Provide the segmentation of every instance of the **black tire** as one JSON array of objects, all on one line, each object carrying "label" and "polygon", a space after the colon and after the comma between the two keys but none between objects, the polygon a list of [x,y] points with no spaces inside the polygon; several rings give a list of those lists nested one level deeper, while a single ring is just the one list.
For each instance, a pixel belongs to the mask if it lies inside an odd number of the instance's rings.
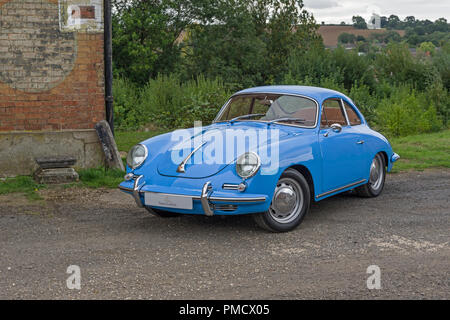
[{"label": "black tire", "polygon": [[355,188],[356,194],[361,197],[367,197],[367,198],[379,196],[382,192],[384,186],[386,175],[386,165],[384,156],[379,152],[374,158],[373,162],[371,164],[371,172],[374,161],[379,161],[381,167],[379,173],[382,175],[378,178],[381,179],[379,182],[375,183],[372,181],[372,172],[370,175],[368,183],[361,186]]},{"label": "black tire", "polygon": [[[287,169],[281,176],[276,187],[276,191],[280,186],[280,182],[289,181],[294,181],[298,184],[293,183],[292,190],[295,190],[296,198],[296,202],[295,207],[290,215],[292,218],[286,217],[286,222],[280,222],[281,218],[275,218],[276,212],[271,202],[271,207],[265,212],[253,214],[253,218],[260,227],[271,232],[287,232],[296,228],[303,220],[310,207],[311,198],[309,185],[303,175],[294,169]],[[297,200],[301,196],[301,204],[299,204]],[[300,193],[302,195],[296,195]]]},{"label": "black tire", "polygon": [[163,218],[168,218],[177,217],[181,216],[181,214],[173,212],[164,211],[162,210],[149,207],[145,206],[145,209],[153,215]]}]

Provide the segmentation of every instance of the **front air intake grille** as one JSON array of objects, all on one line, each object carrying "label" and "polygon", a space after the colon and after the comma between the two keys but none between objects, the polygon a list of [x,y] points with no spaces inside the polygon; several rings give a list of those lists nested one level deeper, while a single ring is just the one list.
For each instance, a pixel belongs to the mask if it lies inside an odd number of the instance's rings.
[{"label": "front air intake grille", "polygon": [[215,205],[214,208],[215,210],[222,211],[231,212],[237,210],[237,205],[227,204],[223,204],[221,205]]}]

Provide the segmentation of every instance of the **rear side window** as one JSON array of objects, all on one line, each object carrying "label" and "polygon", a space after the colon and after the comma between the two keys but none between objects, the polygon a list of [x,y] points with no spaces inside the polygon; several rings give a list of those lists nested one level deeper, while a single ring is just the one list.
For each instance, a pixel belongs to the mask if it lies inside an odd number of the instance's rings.
[{"label": "rear side window", "polygon": [[350,125],[354,126],[355,125],[360,125],[361,123],[361,119],[350,105],[344,101],[344,106],[347,114]]},{"label": "rear side window", "polygon": [[347,125],[346,119],[344,114],[342,110],[340,101],[335,99],[330,99],[323,102],[321,121],[321,128],[327,128],[336,123],[342,126]]}]

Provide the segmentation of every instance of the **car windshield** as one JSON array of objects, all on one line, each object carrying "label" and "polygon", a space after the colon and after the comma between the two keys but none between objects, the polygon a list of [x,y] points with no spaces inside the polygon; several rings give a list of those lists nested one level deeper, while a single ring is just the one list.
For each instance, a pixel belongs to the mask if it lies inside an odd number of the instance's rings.
[{"label": "car windshield", "polygon": [[229,121],[256,121],[277,122],[277,120],[284,123],[291,123],[301,126],[310,127],[315,126],[317,113],[317,104],[311,99],[303,97],[278,94],[247,94],[233,97],[222,111],[216,122]]}]

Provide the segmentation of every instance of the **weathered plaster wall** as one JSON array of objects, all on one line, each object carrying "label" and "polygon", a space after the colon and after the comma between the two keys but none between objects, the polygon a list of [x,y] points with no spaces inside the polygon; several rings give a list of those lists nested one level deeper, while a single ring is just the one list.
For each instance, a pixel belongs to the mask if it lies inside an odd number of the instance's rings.
[{"label": "weathered plaster wall", "polygon": [[56,132],[48,132],[44,131],[36,132],[0,132],[0,177],[20,175],[31,175],[38,167],[35,161],[35,157],[44,157],[52,155],[58,155],[73,156],[77,158],[77,162],[74,166],[79,168],[96,167],[103,163],[104,158],[100,143],[96,131],[92,130],[68,130]]}]

